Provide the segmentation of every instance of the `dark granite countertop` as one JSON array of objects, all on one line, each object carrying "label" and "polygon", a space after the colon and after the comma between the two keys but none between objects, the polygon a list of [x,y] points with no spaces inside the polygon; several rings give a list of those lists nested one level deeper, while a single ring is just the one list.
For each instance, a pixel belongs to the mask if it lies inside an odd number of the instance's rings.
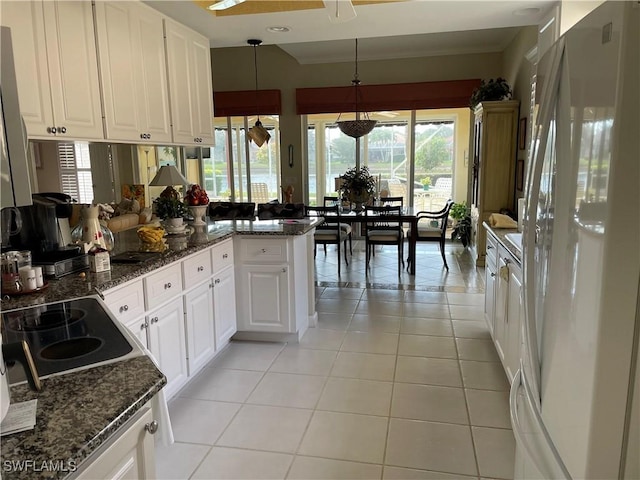
[{"label": "dark granite countertop", "polygon": [[[310,223],[304,218],[296,222],[292,220],[229,221],[209,223],[205,226],[189,227],[187,234],[166,236],[167,249],[156,257],[139,264],[127,264],[111,263],[111,271],[96,273],[87,271],[67,275],[58,279],[47,279],[48,287],[40,292],[2,299],[2,310],[6,310],[66,300],[72,298],[100,293],[143,275],[236,235],[249,236],[288,236],[303,235],[317,226],[322,220],[315,220]],[[144,250],[135,228],[114,234],[115,247],[111,254],[115,255],[119,253]]]},{"label": "dark granite countertop", "polygon": [[32,392],[25,384],[11,386],[11,402],[17,402],[38,399],[35,429],[2,437],[1,448],[1,471],[3,480],[18,480],[39,478],[48,479],[64,478],[81,465],[84,460],[107,440],[166,384],[166,378],[145,355],[64,375],[48,377],[42,380],[42,392]]},{"label": "dark granite countertop", "polygon": [[488,223],[484,222],[483,223],[484,228],[497,239],[502,246],[507,249],[518,262],[522,264],[522,251],[514,245],[507,239],[506,234],[515,233],[520,233],[517,228],[509,229],[504,229],[492,228]]}]

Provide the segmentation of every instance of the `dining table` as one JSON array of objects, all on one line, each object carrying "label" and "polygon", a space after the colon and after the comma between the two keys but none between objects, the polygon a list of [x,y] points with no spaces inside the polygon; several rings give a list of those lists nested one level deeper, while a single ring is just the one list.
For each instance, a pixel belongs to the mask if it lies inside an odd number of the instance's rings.
[{"label": "dining table", "polygon": [[336,215],[334,214],[327,214],[326,217],[337,217],[336,222],[349,223],[363,223],[374,220],[378,217],[384,216],[385,221],[394,222],[400,222],[404,224],[409,224],[410,228],[408,237],[409,253],[408,258],[409,260],[408,273],[415,276],[416,264],[415,258],[416,252],[417,235],[418,209],[414,207],[402,207],[401,214],[396,213],[381,215],[365,214],[364,210],[360,211],[348,210],[344,210]]}]

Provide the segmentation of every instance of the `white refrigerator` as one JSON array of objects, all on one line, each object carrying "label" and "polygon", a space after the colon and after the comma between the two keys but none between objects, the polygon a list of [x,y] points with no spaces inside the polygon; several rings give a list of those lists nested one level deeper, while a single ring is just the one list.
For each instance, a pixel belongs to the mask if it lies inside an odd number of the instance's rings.
[{"label": "white refrigerator", "polygon": [[524,479],[640,479],[640,427],[638,362],[640,267],[640,2],[605,2],[562,36],[544,55],[537,67],[534,129],[527,180],[523,243],[524,301],[525,318],[522,339],[521,367],[513,381],[510,399],[512,424],[517,444],[515,478]]}]

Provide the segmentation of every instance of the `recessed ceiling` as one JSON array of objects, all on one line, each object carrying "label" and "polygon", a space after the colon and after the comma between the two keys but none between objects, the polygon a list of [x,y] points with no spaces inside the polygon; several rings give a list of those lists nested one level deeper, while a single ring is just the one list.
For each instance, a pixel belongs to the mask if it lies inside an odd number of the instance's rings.
[{"label": "recessed ceiling", "polygon": [[[145,3],[206,36],[212,48],[246,46],[247,38],[263,39],[263,45],[277,45],[301,63],[320,63],[353,60],[353,38],[360,38],[359,53],[361,60],[400,58],[447,54],[501,51],[513,38],[520,27],[539,24],[543,17],[556,2],[552,0],[485,1],[481,0],[416,0],[370,3],[361,5],[354,1],[356,17],[344,23],[335,23],[330,20],[326,7],[292,11],[218,16],[205,13],[196,3],[189,1],[146,0]],[[288,27],[289,31],[282,33],[267,31],[274,26]],[[283,3],[266,0],[259,3],[274,4]],[[242,7],[246,2],[230,9]]]}]

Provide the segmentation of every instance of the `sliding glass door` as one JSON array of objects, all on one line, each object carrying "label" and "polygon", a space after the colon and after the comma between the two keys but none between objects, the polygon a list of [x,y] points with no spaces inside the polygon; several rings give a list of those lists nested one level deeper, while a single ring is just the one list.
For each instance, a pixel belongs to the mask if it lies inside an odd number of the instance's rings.
[{"label": "sliding glass door", "polygon": [[203,158],[205,187],[211,200],[253,201],[257,203],[263,203],[280,198],[280,187],[279,124],[277,116],[261,116],[260,120],[271,136],[270,141],[259,148],[252,142],[247,143],[246,132],[256,121],[256,117],[227,117],[214,119],[215,137],[215,146],[211,150],[210,158]]},{"label": "sliding glass door", "polygon": [[379,122],[370,133],[356,141],[340,132],[335,122],[337,115],[310,115],[307,120],[309,171],[309,204],[322,204],[322,196],[335,194],[335,179],[348,169],[356,165],[356,143],[360,145],[359,165],[367,165],[373,175],[380,178],[382,193],[391,196],[402,196],[406,205],[413,205],[422,210],[436,210],[441,208],[447,200],[456,194],[460,202],[466,198],[466,185],[467,171],[465,163],[469,134],[469,109],[449,109],[441,110],[378,112],[370,116]]}]

